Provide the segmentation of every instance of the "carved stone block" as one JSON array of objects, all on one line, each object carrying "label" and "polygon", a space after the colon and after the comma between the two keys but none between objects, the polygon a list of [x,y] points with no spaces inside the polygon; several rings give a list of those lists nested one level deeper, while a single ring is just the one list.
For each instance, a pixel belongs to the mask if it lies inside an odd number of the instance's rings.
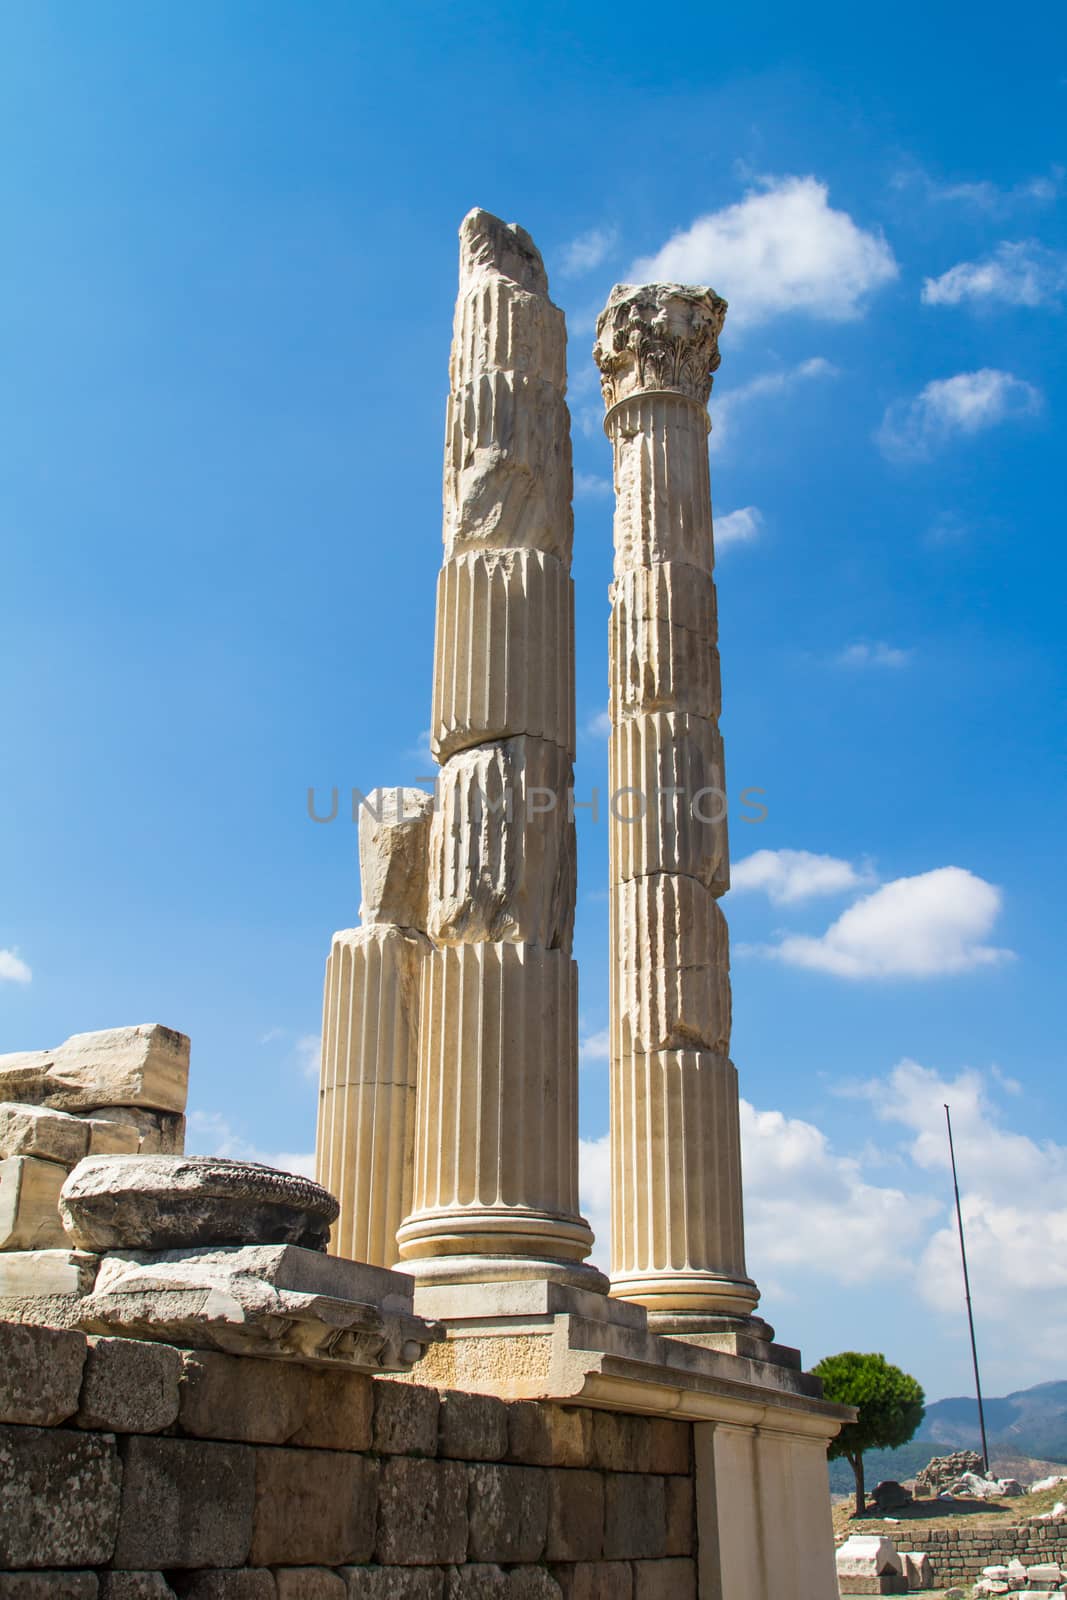
[{"label": "carved stone block", "polygon": [[729,887],[727,803],[722,740],[715,723],[686,713],[656,712],[626,718],[612,728],[609,749],[609,766],[613,828],[613,874],[616,882],[659,872],[690,875],[719,896]]},{"label": "carved stone block", "polygon": [[694,879],[658,873],[613,886],[611,893],[612,934],[617,974],[618,1053],[624,1056],[668,1049],[708,1049],[725,1054],[729,1051],[731,1019],[728,927],[713,893]]},{"label": "carved stone block", "polygon": [[359,849],[362,898],[360,913],[363,926],[392,925],[422,931],[426,928],[427,906],[428,838],[433,799],[426,791],[413,788],[381,788],[368,795],[359,815]]},{"label": "carved stone block", "polygon": [[614,584],[610,639],[611,720],[645,712],[678,711],[717,721],[721,706],[715,582],[709,573],[675,562],[626,571]]}]

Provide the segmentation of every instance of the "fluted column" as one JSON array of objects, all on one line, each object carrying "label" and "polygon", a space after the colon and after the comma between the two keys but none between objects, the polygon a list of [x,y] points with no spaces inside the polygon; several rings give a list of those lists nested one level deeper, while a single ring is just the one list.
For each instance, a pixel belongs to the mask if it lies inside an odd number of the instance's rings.
[{"label": "fluted column", "polygon": [[745,1268],[737,1077],[730,1055],[729,931],[717,901],[730,885],[723,752],[718,726],[720,687],[706,411],[726,304],[708,289],[616,286],[598,322],[595,351],[606,405],[605,427],[614,449],[615,564],[610,631],[611,935],[611,1026],[612,1295],[644,1304],[659,1331],[697,1335],[744,1327],[764,1337],[771,1331],[752,1313],[760,1297]]},{"label": "fluted column", "polygon": [[397,1234],[402,1266],[425,1285],[537,1278],[606,1289],[606,1279],[584,1263],[593,1235],[578,1213],[577,974],[570,953],[575,900],[575,836],[569,801],[575,737],[570,436],[565,393],[565,333],[562,313],[550,302],[542,259],[524,230],[475,210],[460,231],[460,280],[451,357],[444,474],[444,561],[438,585],[430,748],[441,767],[430,837],[427,930],[433,947],[423,963],[418,1037],[417,1104],[411,1211]]}]

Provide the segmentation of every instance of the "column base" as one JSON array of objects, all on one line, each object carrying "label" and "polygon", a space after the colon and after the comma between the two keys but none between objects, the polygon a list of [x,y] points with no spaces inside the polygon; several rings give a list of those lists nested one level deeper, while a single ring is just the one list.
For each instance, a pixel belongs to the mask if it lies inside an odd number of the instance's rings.
[{"label": "column base", "polygon": [[611,1293],[613,1297],[633,1301],[647,1307],[651,1326],[654,1317],[685,1318],[689,1327],[696,1332],[699,1322],[712,1331],[718,1331],[724,1319],[733,1324],[750,1322],[760,1297],[758,1287],[749,1279],[693,1269],[678,1271],[626,1273],[612,1274]]}]

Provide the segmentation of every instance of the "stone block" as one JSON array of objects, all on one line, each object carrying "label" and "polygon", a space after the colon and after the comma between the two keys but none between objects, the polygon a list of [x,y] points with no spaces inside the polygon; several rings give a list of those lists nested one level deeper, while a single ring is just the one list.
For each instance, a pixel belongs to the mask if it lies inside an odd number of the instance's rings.
[{"label": "stone block", "polygon": [[0,1422],[37,1425],[45,1428],[63,1422],[77,1410],[86,1356],[85,1334],[37,1326],[0,1322]]},{"label": "stone block", "polygon": [[698,1600],[696,1562],[690,1559],[667,1559],[652,1561],[635,1561],[633,1565],[633,1600]]},{"label": "stone block", "polygon": [[839,1579],[867,1576],[900,1575],[901,1563],[893,1541],[880,1535],[861,1535],[853,1534],[836,1551],[836,1568]]},{"label": "stone block", "polygon": [[0,1600],[94,1600],[105,1592],[99,1588],[96,1572],[59,1571],[0,1572]]},{"label": "stone block", "polygon": [[694,1487],[691,1477],[669,1476],[664,1479],[666,1532],[664,1554],[670,1557],[680,1557],[694,1555],[696,1548]]},{"label": "stone block", "polygon": [[529,1401],[509,1404],[509,1457],[524,1464],[574,1467],[578,1468],[592,1466],[594,1458],[594,1413],[586,1409],[565,1407],[549,1403]]},{"label": "stone block", "polygon": [[659,1474],[671,1474],[688,1475],[691,1470],[692,1429],[690,1423],[664,1418],[649,1418],[647,1422],[649,1433],[649,1471]]},{"label": "stone block", "polygon": [[174,1600],[175,1592],[160,1572],[140,1571],[106,1571],[100,1574],[99,1600]]},{"label": "stone block", "polygon": [[358,1373],[308,1372],[307,1407],[303,1421],[287,1442],[296,1445],[322,1449],[360,1451],[369,1450],[372,1444],[375,1385],[370,1377]]},{"label": "stone block", "polygon": [[548,1475],[538,1468],[493,1464],[472,1464],[469,1469],[469,1527],[468,1554],[475,1562],[528,1563],[537,1561],[544,1551],[548,1512]]},{"label": "stone block", "polygon": [[204,1351],[184,1353],[180,1386],[179,1427],[183,1433],[201,1437],[267,1444],[280,1444],[289,1440],[306,1419],[312,1372],[295,1364],[270,1362]]},{"label": "stone block", "polygon": [[445,1576],[443,1568],[425,1566],[394,1567],[362,1566],[341,1568],[341,1575],[346,1579],[348,1600],[443,1600]]},{"label": "stone block", "polygon": [[347,1586],[344,1577],[324,1566],[307,1566],[303,1567],[278,1567],[274,1573],[276,1588],[277,1600],[346,1600]]},{"label": "stone block", "polygon": [[111,1559],[119,1521],[122,1474],[113,1436],[87,1435],[73,1430],[4,1425],[0,1427],[0,1568],[97,1566]]},{"label": "stone block", "polygon": [[633,1580],[631,1563],[626,1561],[603,1561],[553,1567],[552,1572],[560,1587],[564,1600],[633,1600]]},{"label": "stone block", "polygon": [[63,1298],[84,1296],[92,1291],[100,1259],[94,1254],[65,1248],[40,1250],[14,1250],[0,1253],[0,1305],[6,1302],[23,1302],[58,1297]]},{"label": "stone block", "polygon": [[684,564],[666,562],[624,571],[613,585],[609,652],[612,720],[644,712],[677,711],[717,720],[722,710],[715,587],[711,574]]},{"label": "stone block", "polygon": [[136,1106],[179,1113],[184,1111],[187,1093],[190,1042],[186,1036],[155,1023],[74,1035],[54,1050],[0,1055],[0,1098],[74,1112],[90,1111],[101,1105]]},{"label": "stone block", "polygon": [[89,1135],[86,1122],[74,1116],[42,1107],[0,1102],[0,1159],[22,1156],[51,1160],[72,1168],[87,1152]]},{"label": "stone block", "polygon": [[573,922],[576,873],[576,835],[568,801],[574,778],[569,754],[550,741],[523,735],[458,752],[442,766],[438,780],[438,807],[432,819],[430,841],[429,933],[435,943],[449,946],[507,942],[570,951]]},{"label": "stone block", "polygon": [[605,1508],[604,1553],[607,1559],[644,1559],[660,1558],[664,1555],[666,1542],[666,1519],[664,1481],[663,1477],[634,1473],[607,1473],[605,1479]]},{"label": "stone block", "polygon": [[602,1470],[645,1472],[650,1471],[650,1445],[649,1422],[645,1418],[602,1410],[593,1412],[594,1464]]},{"label": "stone block", "polygon": [[275,1600],[276,1590],[274,1575],[268,1570],[247,1568],[238,1570],[203,1571],[187,1575],[174,1575],[173,1580],[180,1600]]},{"label": "stone block", "polygon": [[434,1461],[396,1457],[383,1463],[379,1494],[379,1522],[376,1558],[383,1565],[459,1564],[466,1558],[468,1534],[467,1497],[467,1468],[460,1462]]},{"label": "stone block", "polygon": [[79,1427],[123,1433],[157,1433],[170,1427],[178,1415],[182,1354],[168,1345],[106,1337],[90,1340],[77,1419]]},{"label": "stone block", "polygon": [[249,1559],[253,1565],[302,1566],[320,1565],[337,1566],[368,1561],[374,1551],[379,1464],[354,1453],[288,1448],[261,1448],[256,1451],[254,1524]]},{"label": "stone block", "polygon": [[928,1555],[922,1552],[899,1552],[904,1575],[908,1581],[910,1591],[932,1590],[934,1576],[933,1565]]},{"label": "stone block", "polygon": [[69,1244],[58,1210],[59,1194],[67,1174],[66,1168],[55,1161],[23,1156],[13,1156],[0,1162],[0,1251],[16,1251],[61,1248]]},{"label": "stone block", "polygon": [[485,1563],[472,1563],[448,1569],[445,1579],[445,1600],[509,1600],[508,1577],[498,1565]]},{"label": "stone block", "polygon": [[254,1452],[245,1445],[132,1435],[121,1440],[123,1466],[122,1503],[113,1565],[120,1568],[175,1569],[238,1566],[246,1560],[251,1540],[255,1489]]},{"label": "stone block", "polygon": [[108,1153],[94,1140],[95,1130],[99,1129],[99,1139],[124,1137],[108,1131],[109,1127],[121,1127],[136,1134],[137,1143],[133,1146],[133,1152],[144,1154],[180,1154],[184,1152],[186,1121],[184,1114],[147,1110],[134,1107],[102,1106],[94,1109],[88,1121],[90,1132],[89,1154]]},{"label": "stone block", "polygon": [[691,877],[719,897],[729,888],[728,832],[723,745],[715,722],[683,713],[655,712],[627,718],[613,728],[609,748],[609,788],[616,846],[616,883],[660,873]]},{"label": "stone block", "polygon": [[446,1458],[486,1462],[498,1461],[508,1453],[508,1409],[503,1402],[492,1396],[454,1392],[441,1394],[439,1421],[439,1454]]},{"label": "stone block", "polygon": [[561,1468],[548,1471],[548,1511],[545,1556],[548,1561],[598,1561],[603,1554],[604,1524],[604,1479],[600,1473],[588,1470]]},{"label": "stone block", "polygon": [[85,1119],[89,1134],[88,1154],[94,1156],[136,1154],[140,1151],[141,1139],[137,1128],[127,1123],[93,1116]]},{"label": "stone block", "polygon": [[438,1427],[439,1397],[437,1391],[416,1385],[379,1379],[375,1386],[373,1435],[375,1451],[384,1454],[399,1454],[417,1456],[435,1456],[438,1448]]},{"label": "stone block", "polygon": [[430,821],[433,809],[433,796],[418,788],[379,788],[366,796],[366,804],[360,807],[358,824],[361,895],[360,918],[365,927],[383,924],[425,932],[427,922],[428,849]]},{"label": "stone block", "polygon": [[705,1050],[726,1055],[729,1049],[732,1016],[729,971],[729,937],[725,918],[712,892],[692,878],[658,872],[616,886],[611,892],[611,913],[619,978],[620,1053],[644,1055],[666,1050]]},{"label": "stone block", "polygon": [[546,1568],[539,1566],[518,1566],[510,1569],[508,1576],[508,1587],[506,1591],[506,1600],[562,1600],[562,1589]]}]

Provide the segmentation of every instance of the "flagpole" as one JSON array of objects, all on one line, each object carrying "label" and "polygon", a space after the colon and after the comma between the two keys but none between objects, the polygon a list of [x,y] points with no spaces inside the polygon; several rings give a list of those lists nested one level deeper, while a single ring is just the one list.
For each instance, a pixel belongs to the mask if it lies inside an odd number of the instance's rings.
[{"label": "flagpole", "polygon": [[987,1477],[989,1473],[989,1460],[974,1322],[964,1235],[964,1231],[949,1104],[944,1104],[948,1133],[963,1276],[973,1364],[984,1469]]}]

